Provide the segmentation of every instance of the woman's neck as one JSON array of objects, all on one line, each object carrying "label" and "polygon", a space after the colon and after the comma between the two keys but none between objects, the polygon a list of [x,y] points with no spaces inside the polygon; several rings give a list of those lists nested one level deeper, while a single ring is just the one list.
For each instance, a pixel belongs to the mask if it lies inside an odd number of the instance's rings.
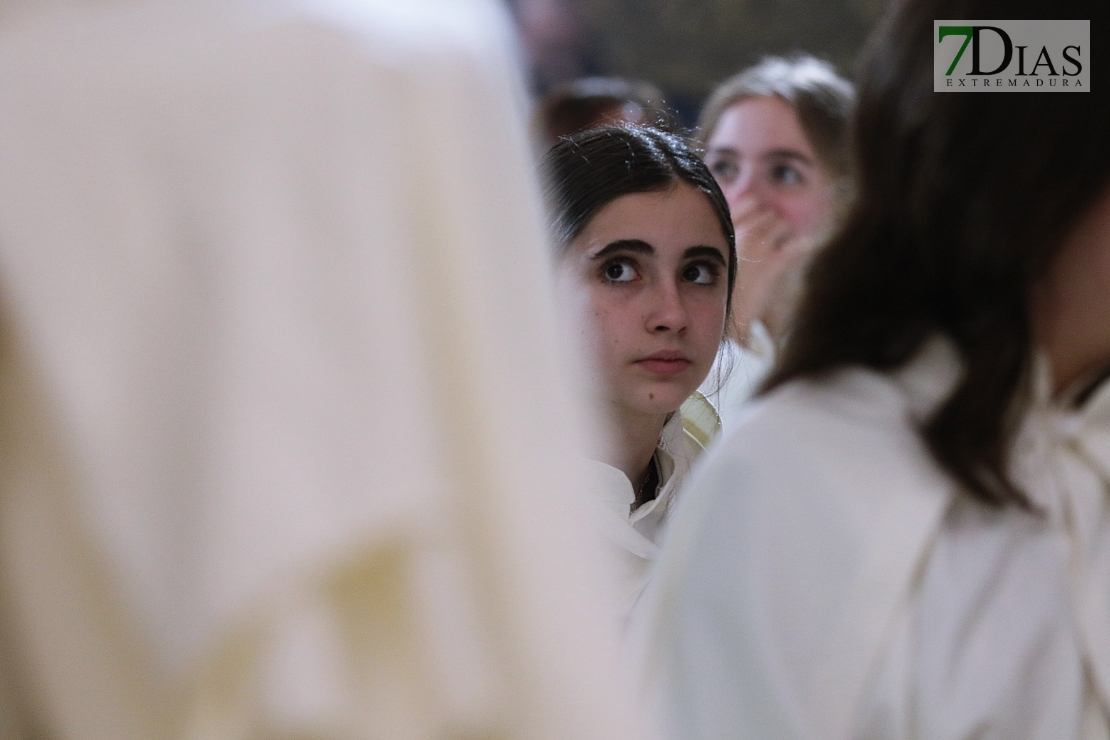
[{"label": "woman's neck", "polygon": [[631,482],[634,490],[639,491],[647,477],[651,460],[660,441],[663,427],[669,415],[636,414],[615,409],[610,419],[613,437],[608,457],[604,462],[624,472]]},{"label": "woman's neck", "polygon": [[1110,328],[1105,321],[1110,284],[1110,189],[1107,189],[1097,202],[1079,222],[1057,250],[1046,273],[1033,288],[1031,310],[1035,337],[1047,353],[1051,366],[1055,394],[1059,394],[1086,375],[1093,374],[1110,363]]}]

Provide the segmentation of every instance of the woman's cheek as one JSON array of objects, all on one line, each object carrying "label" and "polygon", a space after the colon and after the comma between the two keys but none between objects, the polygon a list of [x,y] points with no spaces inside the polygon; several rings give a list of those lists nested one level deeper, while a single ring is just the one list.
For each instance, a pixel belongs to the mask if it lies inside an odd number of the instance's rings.
[{"label": "woman's cheek", "polygon": [[787,204],[789,211],[788,219],[792,224],[795,235],[800,236],[813,236],[823,231],[832,217],[832,197],[831,192],[817,191],[810,191],[800,195]]},{"label": "woman's cheek", "polygon": [[699,356],[697,360],[702,364],[710,365],[716,356],[724,332],[727,303],[727,284],[721,280],[720,289],[707,296],[703,300],[699,301],[694,323],[697,328],[697,346],[696,351]]},{"label": "woman's cheek", "polygon": [[618,363],[617,358],[623,345],[622,338],[623,330],[621,324],[622,314],[618,306],[613,305],[612,296],[605,295],[605,291],[595,291],[591,297],[587,314],[583,320],[589,334],[589,341],[599,369],[604,376],[613,376]]}]

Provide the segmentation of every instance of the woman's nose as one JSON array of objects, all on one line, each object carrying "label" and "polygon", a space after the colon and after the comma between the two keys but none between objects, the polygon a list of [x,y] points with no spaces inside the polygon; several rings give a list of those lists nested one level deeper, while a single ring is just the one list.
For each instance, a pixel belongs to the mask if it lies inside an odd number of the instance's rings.
[{"label": "woman's nose", "polygon": [[745,200],[752,199],[760,200],[763,192],[759,179],[750,169],[746,169],[730,183],[727,188],[723,188],[726,199],[731,209],[735,211],[738,205]]},{"label": "woman's nose", "polygon": [[646,317],[646,327],[649,332],[654,333],[672,331],[679,333],[684,332],[688,323],[688,312],[676,281],[669,280],[660,282],[652,292],[652,304]]}]

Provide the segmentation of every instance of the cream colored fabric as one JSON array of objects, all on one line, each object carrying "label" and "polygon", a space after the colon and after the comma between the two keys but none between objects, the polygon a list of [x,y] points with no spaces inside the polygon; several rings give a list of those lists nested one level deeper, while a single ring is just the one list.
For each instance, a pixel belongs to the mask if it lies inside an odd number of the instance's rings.
[{"label": "cream colored fabric", "polygon": [[592,493],[570,440],[582,424],[572,417],[552,336],[546,251],[505,10],[492,0],[365,0],[361,2],[173,2],[161,0],[25,12],[0,30],[0,277],[6,326],[0,406],[0,625],[5,637],[0,696],[0,738],[139,740],[182,738],[628,738],[618,675],[607,657],[616,649],[604,551],[571,516]]},{"label": "cream colored fabric", "polygon": [[1039,517],[1017,510],[993,511],[960,496],[921,443],[915,429],[945,396],[960,369],[950,345],[936,339],[907,367],[888,375],[852,368],[821,381],[791,383],[752,405],[747,419],[712,451],[676,513],[655,585],[652,669],[668,673],[662,694],[673,736],[691,740],[714,738],[920,740],[1100,739],[1107,737],[1110,600],[1110,385],[1075,412],[1048,402],[1045,378],[1015,448],[1016,476],[1046,513]]},{"label": "cream colored fabric", "polygon": [[749,341],[746,346],[727,338],[722,344],[714,364],[699,390],[715,404],[720,413],[722,427],[727,430],[739,423],[746,404],[774,364],[775,347],[773,340],[762,322],[754,319],[751,324]]},{"label": "cream colored fabric", "polygon": [[651,566],[658,557],[663,540],[666,521],[695,462],[706,449],[720,429],[721,422],[714,408],[702,394],[695,392],[665,424],[655,457],[660,471],[660,488],[657,497],[632,510],[636,497],[631,482],[621,470],[598,461],[586,461],[603,495],[604,508],[600,513],[603,532],[609,542],[616,546],[617,558],[622,565],[618,593],[627,613],[637,604],[649,580]]}]

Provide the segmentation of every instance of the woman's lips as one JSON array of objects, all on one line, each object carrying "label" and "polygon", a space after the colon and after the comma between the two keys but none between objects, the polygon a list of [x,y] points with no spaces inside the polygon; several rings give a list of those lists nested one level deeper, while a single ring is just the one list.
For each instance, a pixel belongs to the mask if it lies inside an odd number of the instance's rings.
[{"label": "woman's lips", "polygon": [[658,375],[676,375],[687,369],[693,363],[680,353],[674,352],[658,352],[635,363],[649,372]]}]

